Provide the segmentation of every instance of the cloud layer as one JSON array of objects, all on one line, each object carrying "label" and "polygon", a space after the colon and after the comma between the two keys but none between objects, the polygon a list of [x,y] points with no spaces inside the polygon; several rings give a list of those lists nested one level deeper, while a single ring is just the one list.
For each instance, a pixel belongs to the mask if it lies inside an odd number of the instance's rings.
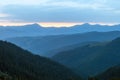
[{"label": "cloud layer", "polygon": [[120,4],[119,6],[120,0],[114,0],[116,1],[110,0],[75,0],[18,0],[1,0],[0,3],[0,10],[1,8],[0,15],[0,21],[2,21],[4,17],[4,20],[13,21],[20,22],[18,21],[27,22],[100,22],[115,23],[119,23],[120,21]]}]

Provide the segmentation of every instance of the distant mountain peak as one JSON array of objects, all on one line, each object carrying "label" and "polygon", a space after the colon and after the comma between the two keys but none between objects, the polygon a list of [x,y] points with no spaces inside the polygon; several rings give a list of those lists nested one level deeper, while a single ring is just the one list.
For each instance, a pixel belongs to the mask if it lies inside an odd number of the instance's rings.
[{"label": "distant mountain peak", "polygon": [[41,26],[37,23],[35,23],[31,25],[37,26]]},{"label": "distant mountain peak", "polygon": [[81,25],[75,25],[71,27],[87,27],[92,25],[88,23],[85,23]]},{"label": "distant mountain peak", "polygon": [[44,28],[44,27],[36,23],[32,24],[24,25],[24,27],[28,27],[37,28]]},{"label": "distant mountain peak", "polygon": [[92,25],[88,23],[84,23],[84,24],[81,25],[83,26],[88,26]]},{"label": "distant mountain peak", "polygon": [[33,27],[42,27],[42,26],[36,23],[32,24],[24,25],[30,27],[32,26]]}]

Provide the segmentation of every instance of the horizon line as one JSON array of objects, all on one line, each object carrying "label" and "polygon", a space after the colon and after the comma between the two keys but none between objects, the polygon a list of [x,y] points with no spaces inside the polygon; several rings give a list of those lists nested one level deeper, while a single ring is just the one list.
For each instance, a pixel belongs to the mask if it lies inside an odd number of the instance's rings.
[{"label": "horizon line", "polygon": [[6,26],[10,27],[8,26],[22,26],[27,25],[38,24],[43,27],[71,27],[77,25],[89,24],[92,25],[105,25],[112,26],[120,24],[120,23],[110,23],[96,22],[0,22],[0,26],[8,27]]}]

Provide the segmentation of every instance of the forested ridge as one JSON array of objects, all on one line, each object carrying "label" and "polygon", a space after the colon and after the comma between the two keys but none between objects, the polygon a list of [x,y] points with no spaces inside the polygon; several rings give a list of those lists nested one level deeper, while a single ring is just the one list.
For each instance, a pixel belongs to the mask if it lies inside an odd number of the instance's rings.
[{"label": "forested ridge", "polygon": [[[60,64],[50,60],[50,59],[38,56],[39,55],[34,55],[31,53],[18,47],[15,45],[7,42],[1,41],[0,42],[0,70],[2,74],[6,74],[6,75],[10,76],[9,80],[81,80],[81,78],[77,75],[71,71],[71,70]],[[7,78],[6,80],[8,80]]]}]

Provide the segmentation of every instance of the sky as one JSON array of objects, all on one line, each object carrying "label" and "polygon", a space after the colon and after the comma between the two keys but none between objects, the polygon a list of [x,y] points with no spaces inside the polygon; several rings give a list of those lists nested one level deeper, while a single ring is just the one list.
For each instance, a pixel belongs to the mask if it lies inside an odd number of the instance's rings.
[{"label": "sky", "polygon": [[0,0],[0,25],[17,25],[33,23],[39,23],[45,26],[68,26],[77,24],[88,23],[92,23],[109,24],[113,24],[120,23],[120,0]]}]

